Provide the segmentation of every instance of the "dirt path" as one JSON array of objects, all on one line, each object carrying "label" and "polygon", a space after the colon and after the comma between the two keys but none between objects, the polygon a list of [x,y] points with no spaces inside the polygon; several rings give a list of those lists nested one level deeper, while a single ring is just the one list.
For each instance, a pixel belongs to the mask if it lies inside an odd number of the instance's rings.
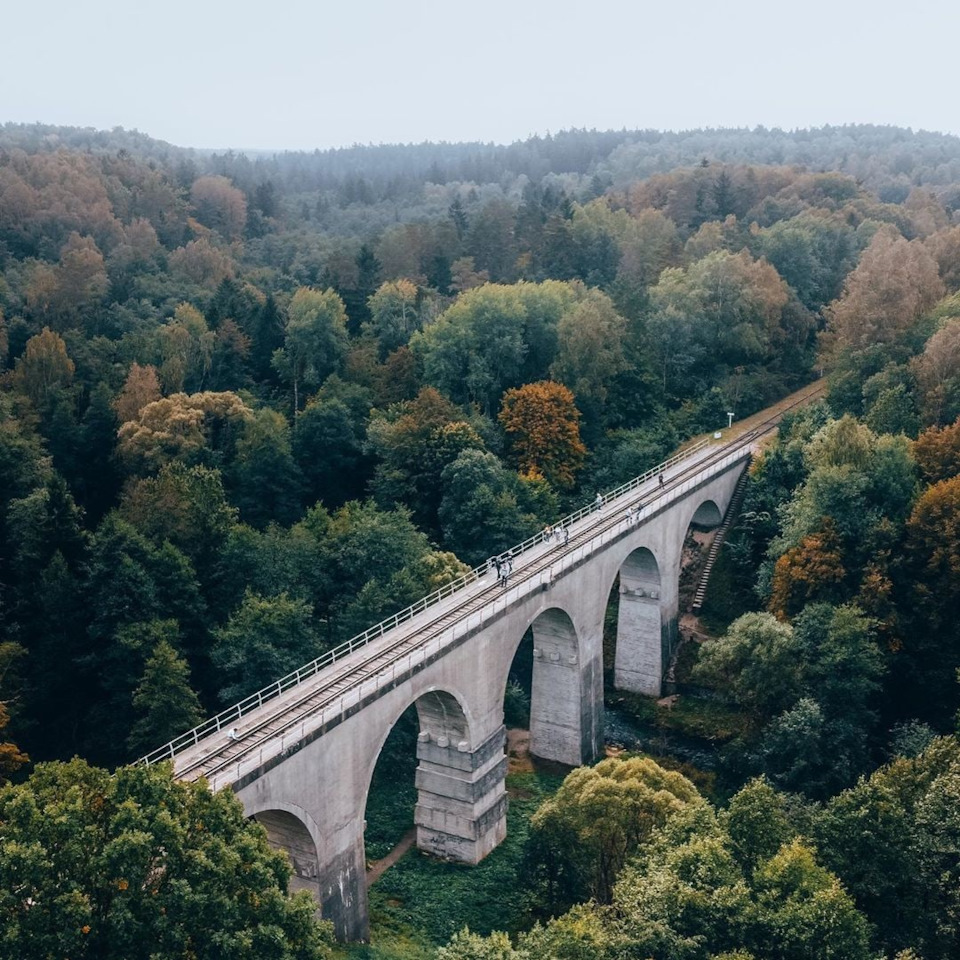
[{"label": "dirt path", "polygon": [[392,866],[408,851],[416,844],[416,827],[409,830],[395,847],[382,859],[372,862],[366,872],[366,883],[368,888],[378,880],[388,868]]},{"label": "dirt path", "polygon": [[508,774],[529,772],[534,769],[529,751],[530,745],[530,732],[527,730],[510,728],[507,732]]}]

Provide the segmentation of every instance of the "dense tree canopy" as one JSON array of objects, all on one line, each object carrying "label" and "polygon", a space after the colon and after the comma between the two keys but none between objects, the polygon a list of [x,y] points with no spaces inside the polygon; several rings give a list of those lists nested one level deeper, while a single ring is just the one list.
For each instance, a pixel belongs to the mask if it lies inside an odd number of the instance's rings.
[{"label": "dense tree canopy", "polygon": [[[927,960],[956,954],[956,778],[948,734],[960,705],[956,482],[960,403],[960,140],[870,125],[805,131],[565,132],[509,145],[427,144],[254,157],[183,150],[139,134],[5,124],[0,133],[0,777],[24,781],[32,763],[74,756],[118,766],[237,697],[308,660],[669,456],[684,439],[764,408],[827,369],[828,399],[784,420],[778,441],[759,454],[713,577],[724,584],[724,614],[713,639],[683,647],[671,668],[698,684],[714,770],[693,774],[733,800],[715,812],[683,778],[637,760],[576,774],[541,814],[542,858],[530,867],[533,918],[592,894],[611,903],[595,912],[583,904],[510,940],[461,934],[448,956],[745,958],[890,955],[912,947]],[[216,798],[188,801],[227,824],[223,840],[161,824],[159,804],[182,810],[187,801],[151,773],[108,775],[77,765],[44,768],[0,799],[40,839],[4,847],[8,876],[59,885],[46,927],[6,876],[0,886],[17,946],[38,942],[37,955],[110,955],[103,938],[120,929],[109,950],[315,956],[315,932],[282,896],[283,869],[250,853],[264,887],[188,907],[207,939],[178,946],[154,937],[152,908],[129,903],[146,888],[104,862],[170,828],[185,852],[212,850],[224,870],[263,842]],[[44,803],[81,837],[106,832],[105,819],[133,816],[142,827],[62,869]],[[558,869],[552,890],[541,869],[549,847]],[[120,782],[139,807],[112,800]]]},{"label": "dense tree canopy", "polygon": [[119,960],[195,957],[316,958],[329,956],[322,929],[314,922],[314,904],[307,895],[288,896],[285,889],[291,870],[284,857],[269,849],[263,829],[245,820],[241,806],[228,791],[213,796],[204,784],[175,784],[167,767],[129,767],[112,775],[77,761],[40,766],[25,784],[0,788],[0,909],[4,952],[24,959],[57,956],[112,958]]}]

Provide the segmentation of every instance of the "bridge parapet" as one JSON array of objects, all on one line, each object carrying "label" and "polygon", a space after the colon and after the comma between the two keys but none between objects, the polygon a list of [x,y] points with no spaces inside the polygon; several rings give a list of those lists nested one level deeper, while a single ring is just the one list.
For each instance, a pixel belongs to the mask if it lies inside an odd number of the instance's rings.
[{"label": "bridge parapet", "polygon": [[[138,762],[153,763],[171,759],[199,744],[201,740],[232,728],[237,721],[313,677],[401,625],[479,581],[489,574],[492,565],[487,561],[393,615],[233,705],[143,757]],[[682,462],[702,454],[709,445],[709,440],[701,440],[603,496],[605,506],[628,495],[650,480]],[[541,531],[504,553],[515,558],[544,543],[545,533]],[[594,502],[560,520],[556,526],[569,528],[598,511]]]},{"label": "bridge parapet", "polygon": [[[490,624],[528,596],[546,588],[646,520],[687,496],[690,492],[749,457],[750,443],[741,443],[709,461],[703,470],[639,497],[631,496],[639,484],[627,484],[615,500],[611,496],[601,509],[589,508],[577,513],[576,527],[566,548],[531,538],[524,547],[525,565],[515,571],[514,583],[491,598],[484,596],[494,584],[495,573],[478,566],[464,593],[463,586],[396,624],[408,628],[384,640],[384,652],[368,651],[379,660],[372,669],[360,669],[371,642],[390,632],[388,627],[372,636],[369,630],[342,660],[342,669],[321,678],[312,663],[307,677],[302,669],[289,676],[298,678],[272,697],[259,702],[256,696],[230,710],[178,740],[184,745],[174,751],[176,775],[188,780],[205,775],[214,790],[243,781],[295,752],[303,745],[339,723],[452,647]],[[260,737],[254,716],[254,729],[241,728],[242,739],[228,750],[205,748],[205,740],[223,741],[224,728],[259,709],[275,718]],[[148,762],[171,758],[170,745],[144,759]],[[638,511],[629,518],[624,512],[627,505],[636,505]],[[347,687],[324,694],[325,689],[338,686],[346,678]],[[657,475],[658,469],[644,474],[647,480]]]}]

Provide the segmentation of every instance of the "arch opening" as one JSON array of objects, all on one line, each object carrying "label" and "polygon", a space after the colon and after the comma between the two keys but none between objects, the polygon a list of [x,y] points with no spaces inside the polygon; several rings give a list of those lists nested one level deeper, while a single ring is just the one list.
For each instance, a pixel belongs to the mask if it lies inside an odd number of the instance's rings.
[{"label": "arch opening", "polygon": [[250,817],[266,829],[268,842],[273,849],[285,852],[289,857],[293,870],[289,885],[290,893],[307,889],[320,903],[319,876],[319,858],[316,844],[305,823],[298,817],[289,811],[269,808]]},{"label": "arch opening", "polygon": [[585,728],[582,705],[582,678],[578,634],[570,616],[560,608],[550,608],[540,613],[532,622],[519,642],[506,680],[504,694],[504,718],[509,727],[513,725],[519,736],[510,735],[511,743],[523,752],[523,723],[526,719],[529,736],[527,749],[534,757],[577,766],[593,751],[584,749],[584,737],[592,734]]},{"label": "arch opening", "polygon": [[646,547],[639,547],[631,552],[621,565],[615,589],[616,593],[608,607],[608,614],[615,606],[615,614],[607,617],[610,627],[615,622],[615,629],[609,630],[615,638],[613,662],[613,683],[617,689],[654,696],[660,696],[665,657],[666,634],[664,624],[660,565],[651,550]]},{"label": "arch opening", "polygon": [[367,876],[369,885],[384,869],[377,862],[388,856],[400,843],[448,859],[476,863],[504,838],[506,799],[504,778],[506,768],[502,728],[480,745],[473,743],[469,719],[457,697],[443,690],[431,690],[420,695],[394,722],[381,747],[372,772],[364,808],[364,837],[365,857],[372,867]]},{"label": "arch opening", "polygon": [[713,530],[722,523],[723,516],[717,504],[712,500],[705,500],[699,505],[692,518],[690,524],[694,529],[705,531]]}]

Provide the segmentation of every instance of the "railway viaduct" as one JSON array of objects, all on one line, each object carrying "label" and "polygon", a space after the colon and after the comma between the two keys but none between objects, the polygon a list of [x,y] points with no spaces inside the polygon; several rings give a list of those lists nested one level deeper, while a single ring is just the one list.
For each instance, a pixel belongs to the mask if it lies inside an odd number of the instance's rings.
[{"label": "railway viaduct", "polygon": [[615,662],[615,685],[626,690],[657,696],[677,636],[678,586],[683,541],[691,525],[709,529],[719,524],[752,451],[753,435],[725,446],[703,443],[606,496],[603,506],[587,508],[563,521],[570,538],[564,543],[538,536],[514,549],[513,572],[505,588],[491,569],[481,568],[152,753],[147,761],[172,759],[179,779],[207,778],[212,789],[233,788],[248,814],[264,825],[273,844],[288,850],[295,870],[291,888],[312,890],[342,940],[362,940],[369,936],[364,845],[365,805],[374,767],[391,728],[412,703],[419,714],[416,823],[418,847],[439,856],[475,864],[497,846],[506,834],[504,692],[514,655],[527,630],[532,630],[534,651],[531,704],[531,750],[535,756],[575,766],[593,760],[603,748],[603,625],[610,592],[618,577],[620,596]]}]

